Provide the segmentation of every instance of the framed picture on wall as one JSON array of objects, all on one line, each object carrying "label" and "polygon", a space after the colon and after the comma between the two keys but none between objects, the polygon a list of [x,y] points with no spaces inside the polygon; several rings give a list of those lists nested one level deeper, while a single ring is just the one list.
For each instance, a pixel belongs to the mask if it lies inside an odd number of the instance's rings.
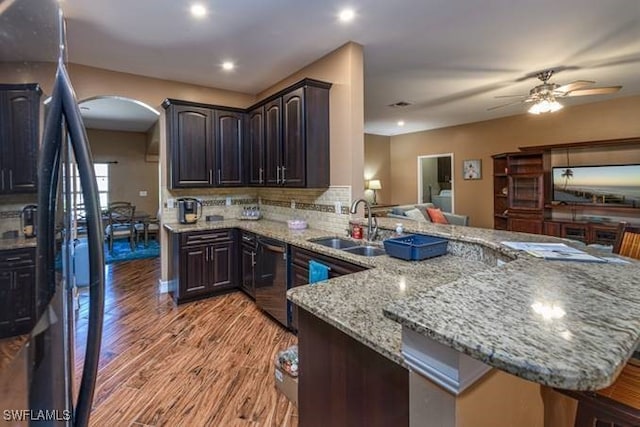
[{"label": "framed picture on wall", "polygon": [[476,159],[472,160],[463,160],[463,176],[465,180],[478,180],[482,178],[481,171],[481,159]]}]

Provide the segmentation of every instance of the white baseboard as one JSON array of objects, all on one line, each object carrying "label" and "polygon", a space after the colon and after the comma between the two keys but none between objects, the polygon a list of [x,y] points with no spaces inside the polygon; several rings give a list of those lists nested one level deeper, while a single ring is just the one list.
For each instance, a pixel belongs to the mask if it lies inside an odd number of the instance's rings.
[{"label": "white baseboard", "polygon": [[164,281],[160,279],[158,281],[158,290],[160,294],[167,293],[169,292],[169,281]]}]

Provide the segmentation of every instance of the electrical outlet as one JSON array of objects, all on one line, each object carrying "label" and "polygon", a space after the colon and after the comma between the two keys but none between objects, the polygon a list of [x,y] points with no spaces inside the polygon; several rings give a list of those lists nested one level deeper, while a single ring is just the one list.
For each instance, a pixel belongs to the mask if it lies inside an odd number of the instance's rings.
[{"label": "electrical outlet", "polygon": [[335,203],[334,201],[335,213],[337,214],[341,214],[342,207],[342,203],[340,201],[336,201]]},{"label": "electrical outlet", "polygon": [[295,209],[296,208],[296,204],[295,200],[292,199],[291,202],[291,209]]},{"label": "electrical outlet", "polygon": [[232,202],[232,201],[231,197],[227,196],[226,199],[226,205],[227,207],[231,206]]},{"label": "electrical outlet", "polygon": [[142,197],[147,197],[148,193],[146,190],[142,190],[140,191],[139,192],[139,196]]}]

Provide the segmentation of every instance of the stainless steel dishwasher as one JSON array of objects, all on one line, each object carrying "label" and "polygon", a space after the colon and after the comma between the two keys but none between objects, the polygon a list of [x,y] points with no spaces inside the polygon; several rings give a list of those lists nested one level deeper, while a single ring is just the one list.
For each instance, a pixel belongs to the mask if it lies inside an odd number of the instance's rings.
[{"label": "stainless steel dishwasher", "polygon": [[288,327],[288,315],[286,294],[287,288],[287,245],[283,242],[276,240],[262,237],[258,237],[257,242],[256,276],[255,291],[255,299],[259,307],[281,323],[284,327]]}]

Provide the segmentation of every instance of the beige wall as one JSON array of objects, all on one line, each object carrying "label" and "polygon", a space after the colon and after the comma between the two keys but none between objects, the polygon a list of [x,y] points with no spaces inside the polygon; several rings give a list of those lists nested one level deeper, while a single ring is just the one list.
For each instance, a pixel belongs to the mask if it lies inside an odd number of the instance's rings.
[{"label": "beige wall", "polygon": [[391,200],[391,175],[390,152],[390,137],[370,134],[364,134],[364,177],[365,181],[372,179],[379,179],[381,182],[382,189],[377,191],[377,202],[380,204],[388,204]]},{"label": "beige wall", "polygon": [[[525,114],[499,119],[391,137],[391,159],[392,203],[404,204],[417,201],[417,156],[450,152],[454,152],[454,163],[455,209],[457,213],[469,215],[472,226],[492,228],[493,224],[492,211],[492,162],[491,155],[503,152],[518,151],[518,147],[636,137],[640,136],[640,97],[636,96],[566,108],[555,114],[537,116]],[[467,159],[482,159],[482,180],[462,180],[462,162]]]},{"label": "beige wall", "polygon": [[364,166],[364,101],[363,50],[361,45],[350,42],[323,57],[286,78],[264,91],[258,94],[258,99],[262,99],[306,77],[329,82],[333,84],[330,93],[330,139],[331,185],[352,185],[352,198],[362,197],[364,189],[364,180],[362,173]]},{"label": "beige wall", "polygon": [[[155,216],[159,206],[159,187],[158,183],[159,163],[145,161],[147,138],[147,133],[113,131],[89,129],[87,133],[93,157],[95,162],[118,162],[110,165],[109,170],[110,176],[109,201],[128,201],[136,205],[136,210],[145,212]],[[139,195],[139,191],[147,191],[147,196],[145,197]]]},{"label": "beige wall", "polygon": [[[81,101],[98,96],[115,95],[134,99],[143,102],[159,111],[162,101],[167,98],[183,99],[198,102],[245,108],[255,101],[255,96],[236,92],[147,77],[74,64],[68,64],[68,71],[78,100]],[[0,63],[0,74],[3,83],[15,83],[38,82],[42,87],[45,94],[50,94],[55,71],[54,64],[47,63],[31,64],[26,68],[23,64],[7,63]]]}]

